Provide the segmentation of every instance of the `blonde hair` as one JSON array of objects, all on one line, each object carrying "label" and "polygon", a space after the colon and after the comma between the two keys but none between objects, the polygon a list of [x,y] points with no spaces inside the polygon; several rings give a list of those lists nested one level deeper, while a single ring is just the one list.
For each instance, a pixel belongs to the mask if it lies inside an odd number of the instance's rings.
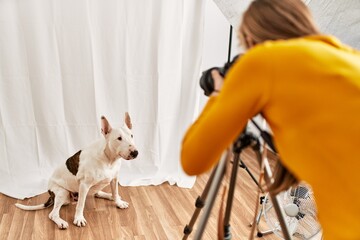
[{"label": "blonde hair", "polygon": [[295,38],[310,35],[318,34],[320,33],[307,6],[300,0],[254,0],[250,5],[243,15],[242,22],[239,29],[239,34],[240,44],[244,46],[247,49],[259,43],[261,43],[267,40],[271,40]]}]

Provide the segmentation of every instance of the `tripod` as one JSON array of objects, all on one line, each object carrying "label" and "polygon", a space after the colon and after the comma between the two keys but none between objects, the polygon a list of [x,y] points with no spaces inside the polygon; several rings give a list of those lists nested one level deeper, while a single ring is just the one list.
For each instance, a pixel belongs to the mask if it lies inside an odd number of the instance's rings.
[{"label": "tripod", "polygon": [[[218,165],[213,170],[202,194],[202,195],[197,198],[195,205],[196,208],[192,217],[188,225],[185,226],[183,233],[184,233],[183,240],[187,239],[189,234],[191,233],[196,220],[199,215],[202,208],[205,206],[205,212],[203,215],[194,239],[196,240],[200,240],[203,233],[218,191],[225,173],[226,167],[226,163],[230,161],[231,155],[230,150],[227,153],[223,155]],[[234,143],[232,149],[234,156],[227,201],[224,219],[224,240],[231,240],[230,218],[233,199],[236,182],[238,167],[241,167],[245,169],[255,183],[259,188],[261,192],[264,192],[260,185],[253,175],[240,158],[240,154],[246,147],[251,147],[255,152],[260,164],[262,158],[260,150],[260,142],[258,138],[245,130]],[[278,216],[280,224],[286,239],[292,239],[285,223],[283,210],[279,206],[278,198],[273,194],[269,194],[274,204],[274,208]],[[271,181],[271,172],[269,167],[265,167],[265,180],[269,184]],[[206,202],[206,207],[204,202],[207,198],[209,194],[209,202]]]}]

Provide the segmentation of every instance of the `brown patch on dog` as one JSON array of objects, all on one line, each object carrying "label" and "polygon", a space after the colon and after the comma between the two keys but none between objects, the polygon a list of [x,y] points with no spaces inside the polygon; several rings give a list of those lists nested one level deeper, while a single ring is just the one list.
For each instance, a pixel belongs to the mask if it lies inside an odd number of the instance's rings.
[{"label": "brown patch on dog", "polygon": [[44,202],[44,206],[46,207],[49,207],[53,205],[54,203],[55,196],[54,192],[53,192],[49,190],[48,189],[49,196],[50,194],[49,198],[45,204]]},{"label": "brown patch on dog", "polygon": [[76,176],[77,172],[78,172],[80,157],[81,150],[80,150],[66,161],[66,165],[68,169],[72,174]]}]

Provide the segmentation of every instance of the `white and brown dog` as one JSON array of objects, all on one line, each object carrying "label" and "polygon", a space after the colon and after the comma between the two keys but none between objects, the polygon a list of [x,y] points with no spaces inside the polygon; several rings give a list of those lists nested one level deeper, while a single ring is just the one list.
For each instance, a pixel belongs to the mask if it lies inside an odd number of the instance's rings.
[{"label": "white and brown dog", "polygon": [[[50,196],[46,203],[34,206],[27,206],[17,203],[16,206],[25,210],[37,210],[46,208],[54,205],[53,210],[49,213],[49,218],[55,222],[60,229],[67,229],[68,223],[59,216],[60,209],[62,205],[70,204],[72,198],[78,194],[78,198],[74,220],[74,224],[79,227],[85,226],[86,222],[83,213],[86,198],[88,194],[93,194],[97,197],[115,201],[117,208],[128,208],[129,204],[121,199],[118,193],[118,175],[121,163],[120,159],[131,160],[137,157],[138,152],[134,144],[133,134],[131,133],[132,126],[129,114],[125,113],[125,124],[121,128],[112,129],[105,117],[101,116],[101,131],[105,138],[95,142],[91,145],[84,149],[79,151],[71,157],[62,165],[55,170],[49,181],[48,187]],[[112,194],[100,191],[110,183]]]}]

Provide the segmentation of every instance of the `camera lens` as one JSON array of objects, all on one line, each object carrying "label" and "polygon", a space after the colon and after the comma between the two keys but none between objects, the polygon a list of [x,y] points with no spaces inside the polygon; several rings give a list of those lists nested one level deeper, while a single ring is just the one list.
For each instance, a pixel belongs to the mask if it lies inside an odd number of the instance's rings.
[{"label": "camera lens", "polygon": [[201,77],[200,80],[200,86],[204,91],[204,95],[209,96],[214,90],[214,81],[211,74],[211,71],[215,69],[218,70],[220,69],[218,67],[214,67],[212,68],[207,70],[203,72]]},{"label": "camera lens", "polygon": [[236,55],[231,62],[227,62],[223,67],[214,67],[207,70],[203,72],[201,77],[200,80],[200,87],[204,90],[204,94],[209,97],[214,90],[214,81],[211,74],[211,71],[215,69],[215,70],[219,71],[220,75],[224,78],[226,74],[229,69],[232,65],[237,59],[240,55]]}]

